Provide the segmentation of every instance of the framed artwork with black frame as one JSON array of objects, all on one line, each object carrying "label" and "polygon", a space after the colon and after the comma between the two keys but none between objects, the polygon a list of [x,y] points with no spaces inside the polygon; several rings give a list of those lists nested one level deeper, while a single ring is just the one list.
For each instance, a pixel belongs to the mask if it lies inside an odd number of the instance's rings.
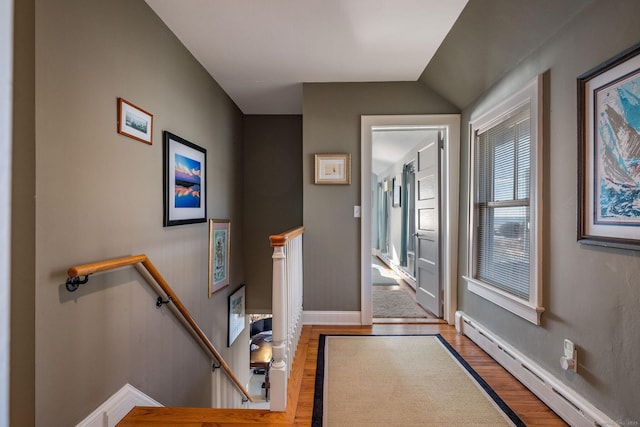
[{"label": "framed artwork with black frame", "polygon": [[240,334],[241,334],[245,327],[245,290],[246,286],[243,284],[231,294],[229,295],[228,304],[229,308],[228,315],[229,315],[228,322],[228,346],[230,347]]},{"label": "framed artwork with black frame", "polygon": [[168,226],[205,222],[207,219],[206,206],[206,150],[201,147],[167,131],[163,131],[163,138],[164,212],[163,225]]},{"label": "framed artwork with black frame", "polygon": [[580,243],[640,250],[640,103],[640,44],[637,44],[578,77],[578,232],[577,239]]}]

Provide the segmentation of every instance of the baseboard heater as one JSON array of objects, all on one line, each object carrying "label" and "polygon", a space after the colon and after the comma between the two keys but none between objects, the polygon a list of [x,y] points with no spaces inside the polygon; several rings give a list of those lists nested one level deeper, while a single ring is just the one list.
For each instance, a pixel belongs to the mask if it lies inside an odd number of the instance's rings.
[{"label": "baseboard heater", "polygon": [[469,338],[480,347],[522,383],[566,422],[573,427],[583,426],[598,427],[618,426],[618,424],[599,410],[573,390],[562,383],[551,374],[511,347],[463,312],[456,312],[455,321],[456,330]]}]

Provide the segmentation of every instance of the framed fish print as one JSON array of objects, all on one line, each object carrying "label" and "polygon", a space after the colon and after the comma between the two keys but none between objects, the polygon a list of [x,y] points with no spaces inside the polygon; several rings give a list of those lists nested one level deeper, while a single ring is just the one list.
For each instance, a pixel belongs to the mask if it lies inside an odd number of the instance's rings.
[{"label": "framed fish print", "polygon": [[215,293],[229,284],[230,248],[230,220],[221,220],[209,219],[209,278],[208,293],[209,299]]},{"label": "framed fish print", "polygon": [[228,303],[229,307],[228,311],[229,315],[228,324],[228,347],[230,347],[245,328],[245,290],[246,286],[243,284],[228,297]]},{"label": "framed fish print", "polygon": [[577,239],[581,243],[640,250],[640,44],[637,44],[591,70],[578,77],[578,234]]},{"label": "framed fish print", "polygon": [[164,215],[163,222],[164,226],[171,226],[194,223],[206,222],[206,151],[207,150],[165,130],[163,134],[164,180]]}]

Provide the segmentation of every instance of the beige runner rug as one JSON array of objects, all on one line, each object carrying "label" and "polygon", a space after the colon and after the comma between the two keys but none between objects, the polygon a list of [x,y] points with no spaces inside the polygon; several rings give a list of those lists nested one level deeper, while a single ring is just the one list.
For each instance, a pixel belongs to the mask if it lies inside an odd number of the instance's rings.
[{"label": "beige runner rug", "polygon": [[321,335],[319,345],[313,418],[312,426],[492,426],[525,426],[513,412],[441,336],[343,336]]}]

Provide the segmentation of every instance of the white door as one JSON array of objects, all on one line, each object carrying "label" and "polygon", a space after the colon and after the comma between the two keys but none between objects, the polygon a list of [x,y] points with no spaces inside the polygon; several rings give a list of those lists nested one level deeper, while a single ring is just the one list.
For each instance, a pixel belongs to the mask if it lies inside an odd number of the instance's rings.
[{"label": "white door", "polygon": [[442,144],[441,132],[435,130],[428,138],[426,146],[418,151],[416,173],[416,201],[415,205],[416,215],[416,299],[420,305],[439,317],[443,317],[442,290],[440,276],[440,243],[439,239],[440,209],[440,155]]}]

